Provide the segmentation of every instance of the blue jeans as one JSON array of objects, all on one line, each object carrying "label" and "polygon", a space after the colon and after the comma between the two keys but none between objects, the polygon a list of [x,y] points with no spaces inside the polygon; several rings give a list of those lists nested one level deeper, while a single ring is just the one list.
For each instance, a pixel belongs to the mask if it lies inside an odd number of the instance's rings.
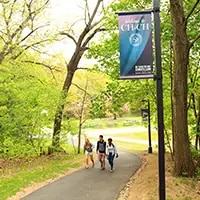
[{"label": "blue jeans", "polygon": [[115,155],[112,155],[112,153],[109,153],[108,158],[109,163],[111,167],[111,170],[113,170],[114,160]]}]

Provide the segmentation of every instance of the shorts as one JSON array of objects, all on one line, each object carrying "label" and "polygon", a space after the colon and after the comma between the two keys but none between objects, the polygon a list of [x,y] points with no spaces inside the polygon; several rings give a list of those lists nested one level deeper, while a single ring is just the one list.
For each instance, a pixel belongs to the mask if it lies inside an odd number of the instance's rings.
[{"label": "shorts", "polygon": [[98,156],[99,160],[104,161],[105,161],[105,153],[99,153]]},{"label": "shorts", "polygon": [[91,152],[85,151],[85,154],[86,156],[91,155],[89,156],[93,155],[93,152]]}]

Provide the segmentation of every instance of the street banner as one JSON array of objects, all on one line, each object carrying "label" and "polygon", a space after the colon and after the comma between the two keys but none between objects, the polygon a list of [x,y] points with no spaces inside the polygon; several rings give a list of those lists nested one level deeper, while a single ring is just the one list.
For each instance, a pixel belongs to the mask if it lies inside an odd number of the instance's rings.
[{"label": "street banner", "polygon": [[118,15],[119,28],[120,42],[120,78],[123,79],[147,78],[154,78],[153,69],[153,62],[152,39],[152,29],[151,16],[151,12],[137,13],[123,13],[119,12]]}]

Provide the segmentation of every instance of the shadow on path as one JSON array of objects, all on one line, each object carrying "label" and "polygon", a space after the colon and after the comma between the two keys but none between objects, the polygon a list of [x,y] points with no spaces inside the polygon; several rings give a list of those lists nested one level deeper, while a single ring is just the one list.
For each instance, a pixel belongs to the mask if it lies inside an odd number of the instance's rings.
[{"label": "shadow on path", "polygon": [[106,167],[107,167],[105,171],[100,170],[99,162],[97,162],[95,167],[87,169],[82,169],[66,176],[38,190],[23,198],[25,200],[114,200],[118,197],[119,193],[124,186],[129,180],[129,179],[136,171],[140,167],[141,163],[140,158],[136,155],[131,153],[123,152],[119,152],[119,158],[115,159],[115,168],[113,173],[110,173],[109,167],[106,161]]}]

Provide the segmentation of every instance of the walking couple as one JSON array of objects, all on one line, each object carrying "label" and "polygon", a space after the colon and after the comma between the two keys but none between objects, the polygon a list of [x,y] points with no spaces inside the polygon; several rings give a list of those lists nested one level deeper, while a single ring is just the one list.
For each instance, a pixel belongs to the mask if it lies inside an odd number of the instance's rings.
[{"label": "walking couple", "polygon": [[117,150],[115,146],[112,142],[112,138],[110,138],[109,137],[108,142],[107,146],[106,143],[103,138],[103,135],[100,135],[99,137],[99,141],[97,142],[97,146],[96,151],[98,154],[98,158],[101,164],[101,169],[104,170],[105,170],[105,157],[107,157],[110,167],[110,172],[112,173],[113,171],[114,159],[116,155],[116,159],[118,156]]}]

